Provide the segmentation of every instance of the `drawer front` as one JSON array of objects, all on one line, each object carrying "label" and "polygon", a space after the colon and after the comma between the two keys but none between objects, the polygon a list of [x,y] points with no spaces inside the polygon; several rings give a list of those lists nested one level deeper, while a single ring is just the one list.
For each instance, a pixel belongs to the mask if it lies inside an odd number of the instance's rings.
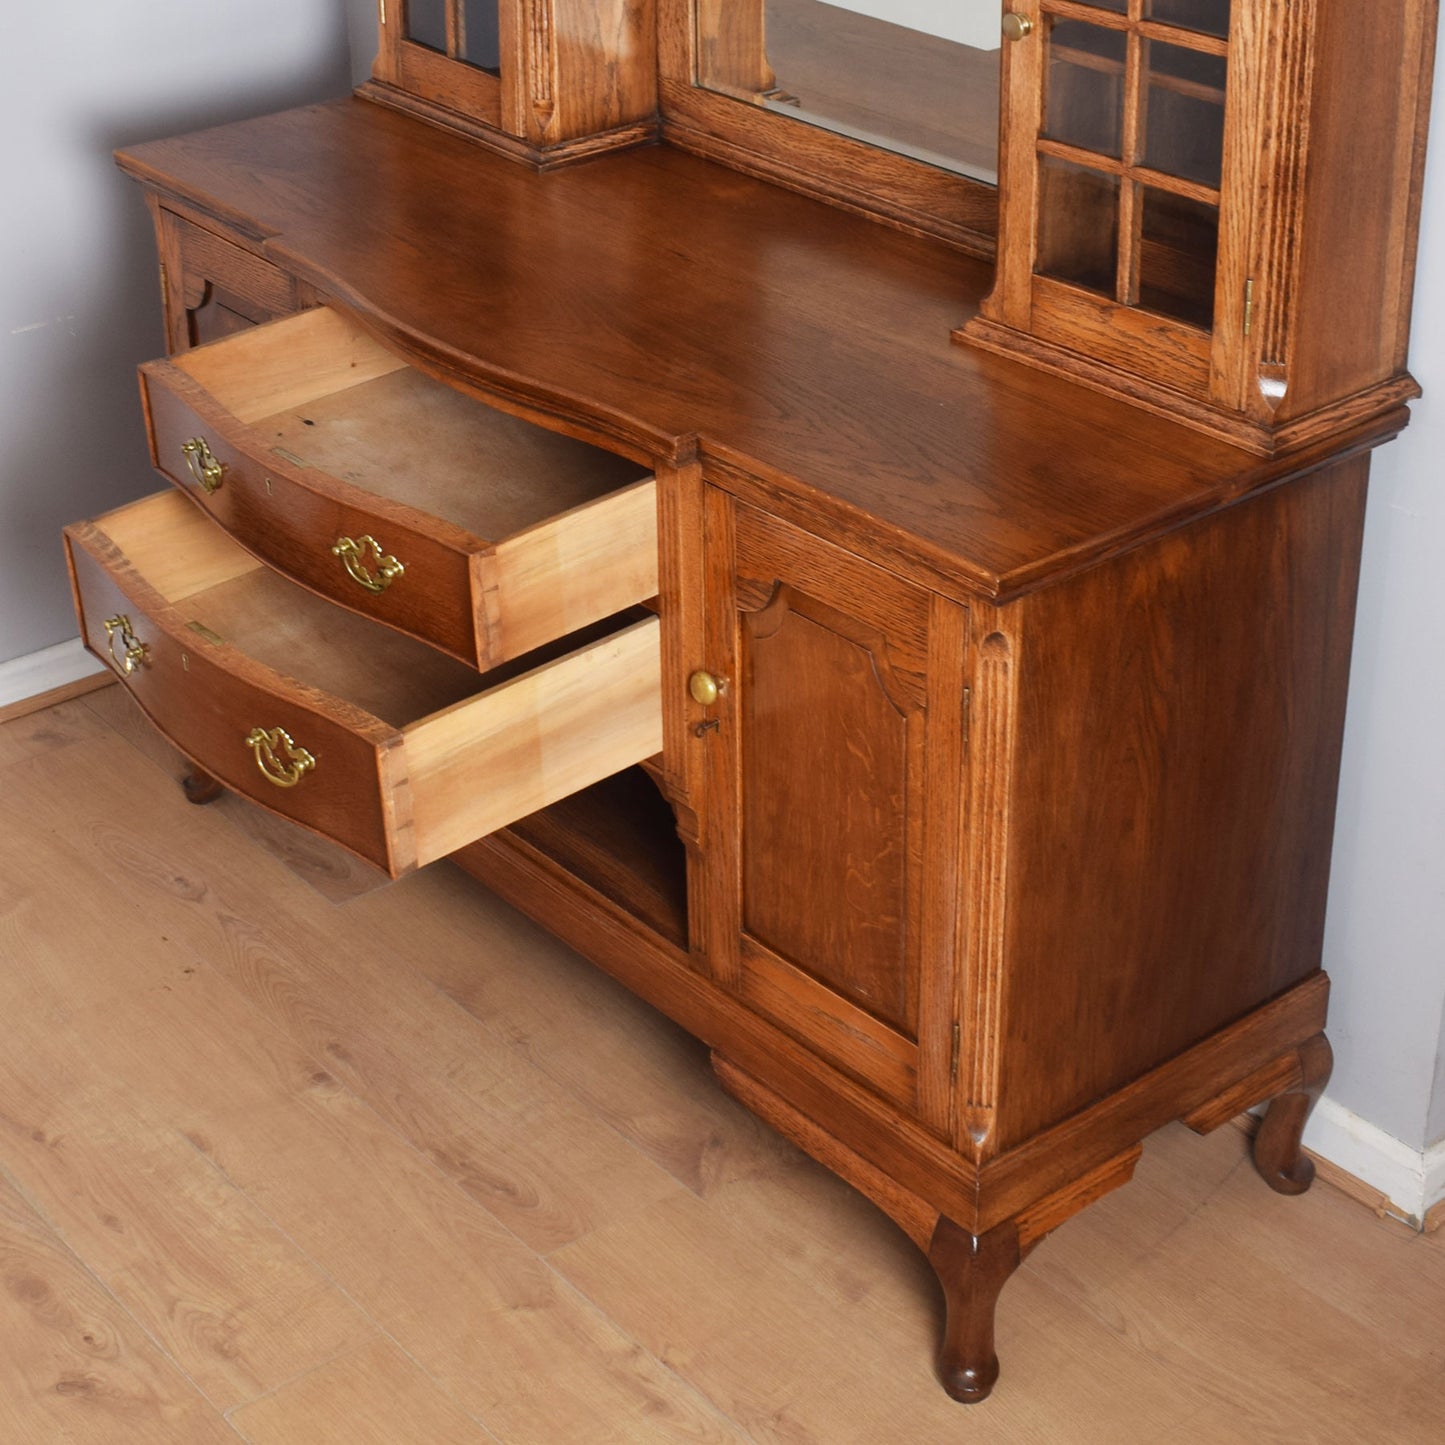
[{"label": "drawer front", "polygon": [[154,463],[256,556],[324,597],[486,670],[653,597],[657,590],[656,483],[641,465],[493,408],[414,371],[349,318],[322,306],[140,370]]},{"label": "drawer front", "polygon": [[[337,842],[388,871],[396,871],[388,840],[396,832],[396,819],[389,817],[381,771],[396,740],[383,725],[363,715],[348,726],[334,708],[307,698],[303,690],[186,627],[162,598],[126,572],[123,560],[96,530],[82,526],[66,533],[83,639],[89,649],[112,667],[150,719],[189,758],[228,787]],[[315,761],[293,786],[282,787],[267,780],[247,739],[255,729],[281,729]]]},{"label": "drawer front", "polygon": [[141,373],[154,465],[258,557],[321,595],[479,666],[472,558],[463,535],[451,542],[438,535],[447,529],[350,488],[332,489],[328,478],[292,464],[285,456],[260,454],[255,435],[216,405],[196,382],[166,362],[146,364]]},{"label": "drawer front", "polygon": [[114,669],[153,722],[196,764],[236,792],[330,838],[397,877],[651,756],[661,748],[660,623],[651,616],[529,669],[525,659],[487,678],[385,628],[338,611],[267,569],[174,489],[67,530],[65,538],[85,645]]}]

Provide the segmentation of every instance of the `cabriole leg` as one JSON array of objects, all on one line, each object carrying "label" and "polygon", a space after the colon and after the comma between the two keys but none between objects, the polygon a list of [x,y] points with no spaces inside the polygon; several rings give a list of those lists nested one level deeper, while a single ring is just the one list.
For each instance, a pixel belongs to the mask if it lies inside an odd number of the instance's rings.
[{"label": "cabriole leg", "polygon": [[1002,1288],[1020,1264],[1021,1254],[1017,1225],[1009,1219],[980,1236],[972,1235],[946,1217],[939,1218],[927,1256],[943,1287],[947,1310],[945,1334],[939,1358],[939,1373],[945,1389],[954,1399],[971,1404],[988,1397],[998,1376],[999,1366],[994,1341],[995,1310]]},{"label": "cabriole leg", "polygon": [[1329,1080],[1333,1062],[1332,1050],[1324,1034],[1320,1033],[1299,1046],[1300,1081],[1296,1087],[1273,1098],[1255,1138],[1253,1156],[1256,1168],[1271,1188],[1282,1194],[1297,1195],[1308,1189],[1314,1178],[1314,1164],[1301,1149],[1301,1137],[1309,1114]]}]

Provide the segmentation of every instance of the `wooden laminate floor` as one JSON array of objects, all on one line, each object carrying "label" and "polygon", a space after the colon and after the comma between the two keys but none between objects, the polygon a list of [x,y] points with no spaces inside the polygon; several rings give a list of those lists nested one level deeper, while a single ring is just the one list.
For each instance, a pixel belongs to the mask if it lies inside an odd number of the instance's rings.
[{"label": "wooden laminate floor", "polygon": [[171,783],[176,761],[144,732],[116,687],[0,725],[0,1443],[450,1445],[454,1442],[786,1442],[795,1445],[890,1445],[894,1442],[1180,1442],[1438,1442],[1445,1438],[1445,1238],[1412,1234],[1321,1184],[1301,1200],[1273,1196],[1253,1174],[1234,1129],[1201,1140],[1174,1126],[1151,1139],[1134,1182],[1070,1222],[1038,1250],[1006,1289],[998,1318],[1003,1377],[991,1402],[970,1410],[947,1401],[929,1371],[940,1307],[928,1268],[884,1217],[721,1095],[696,1044],[446,864],[392,886],[233,801],[190,808]]}]

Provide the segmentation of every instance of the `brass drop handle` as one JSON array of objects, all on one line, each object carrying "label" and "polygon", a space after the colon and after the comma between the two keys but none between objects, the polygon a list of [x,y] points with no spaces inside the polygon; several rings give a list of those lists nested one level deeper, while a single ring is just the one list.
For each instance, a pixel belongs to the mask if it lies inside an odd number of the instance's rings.
[{"label": "brass drop handle", "polygon": [[1034,22],[1027,16],[1017,12],[1009,12],[1002,17],[1002,32],[1004,37],[1011,42],[1021,41],[1031,33],[1034,28]]},{"label": "brass drop handle", "polygon": [[[119,614],[104,621],[108,645],[113,661],[123,674],[129,676],[148,661],[148,646],[137,639],[127,614]],[[121,645],[124,651],[117,653],[117,640]]]},{"label": "brass drop handle", "polygon": [[289,788],[299,784],[305,775],[316,767],[316,759],[308,750],[297,745],[283,728],[264,729],[256,726],[246,737],[245,744],[252,749],[258,768],[267,780],[278,787]]},{"label": "brass drop handle", "polygon": [[183,442],[181,449],[192,477],[209,495],[220,488],[227,467],[216,459],[204,437],[196,437]]},{"label": "brass drop handle", "polygon": [[358,540],[343,535],[331,548],[332,554],[341,559],[349,576],[361,587],[374,594],[382,593],[405,572],[404,565],[393,556],[385,553],[374,537],[364,533]]},{"label": "brass drop handle", "polygon": [[718,678],[704,670],[698,670],[691,674],[688,684],[690,694],[694,701],[703,706],[712,706],[726,689],[726,680]]}]

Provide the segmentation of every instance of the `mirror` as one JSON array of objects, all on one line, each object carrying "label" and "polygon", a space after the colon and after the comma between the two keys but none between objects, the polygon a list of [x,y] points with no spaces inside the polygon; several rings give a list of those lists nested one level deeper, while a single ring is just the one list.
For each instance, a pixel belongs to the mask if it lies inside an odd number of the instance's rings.
[{"label": "mirror", "polygon": [[997,181],[1000,20],[999,0],[696,0],[698,83],[705,88],[990,184]]}]

